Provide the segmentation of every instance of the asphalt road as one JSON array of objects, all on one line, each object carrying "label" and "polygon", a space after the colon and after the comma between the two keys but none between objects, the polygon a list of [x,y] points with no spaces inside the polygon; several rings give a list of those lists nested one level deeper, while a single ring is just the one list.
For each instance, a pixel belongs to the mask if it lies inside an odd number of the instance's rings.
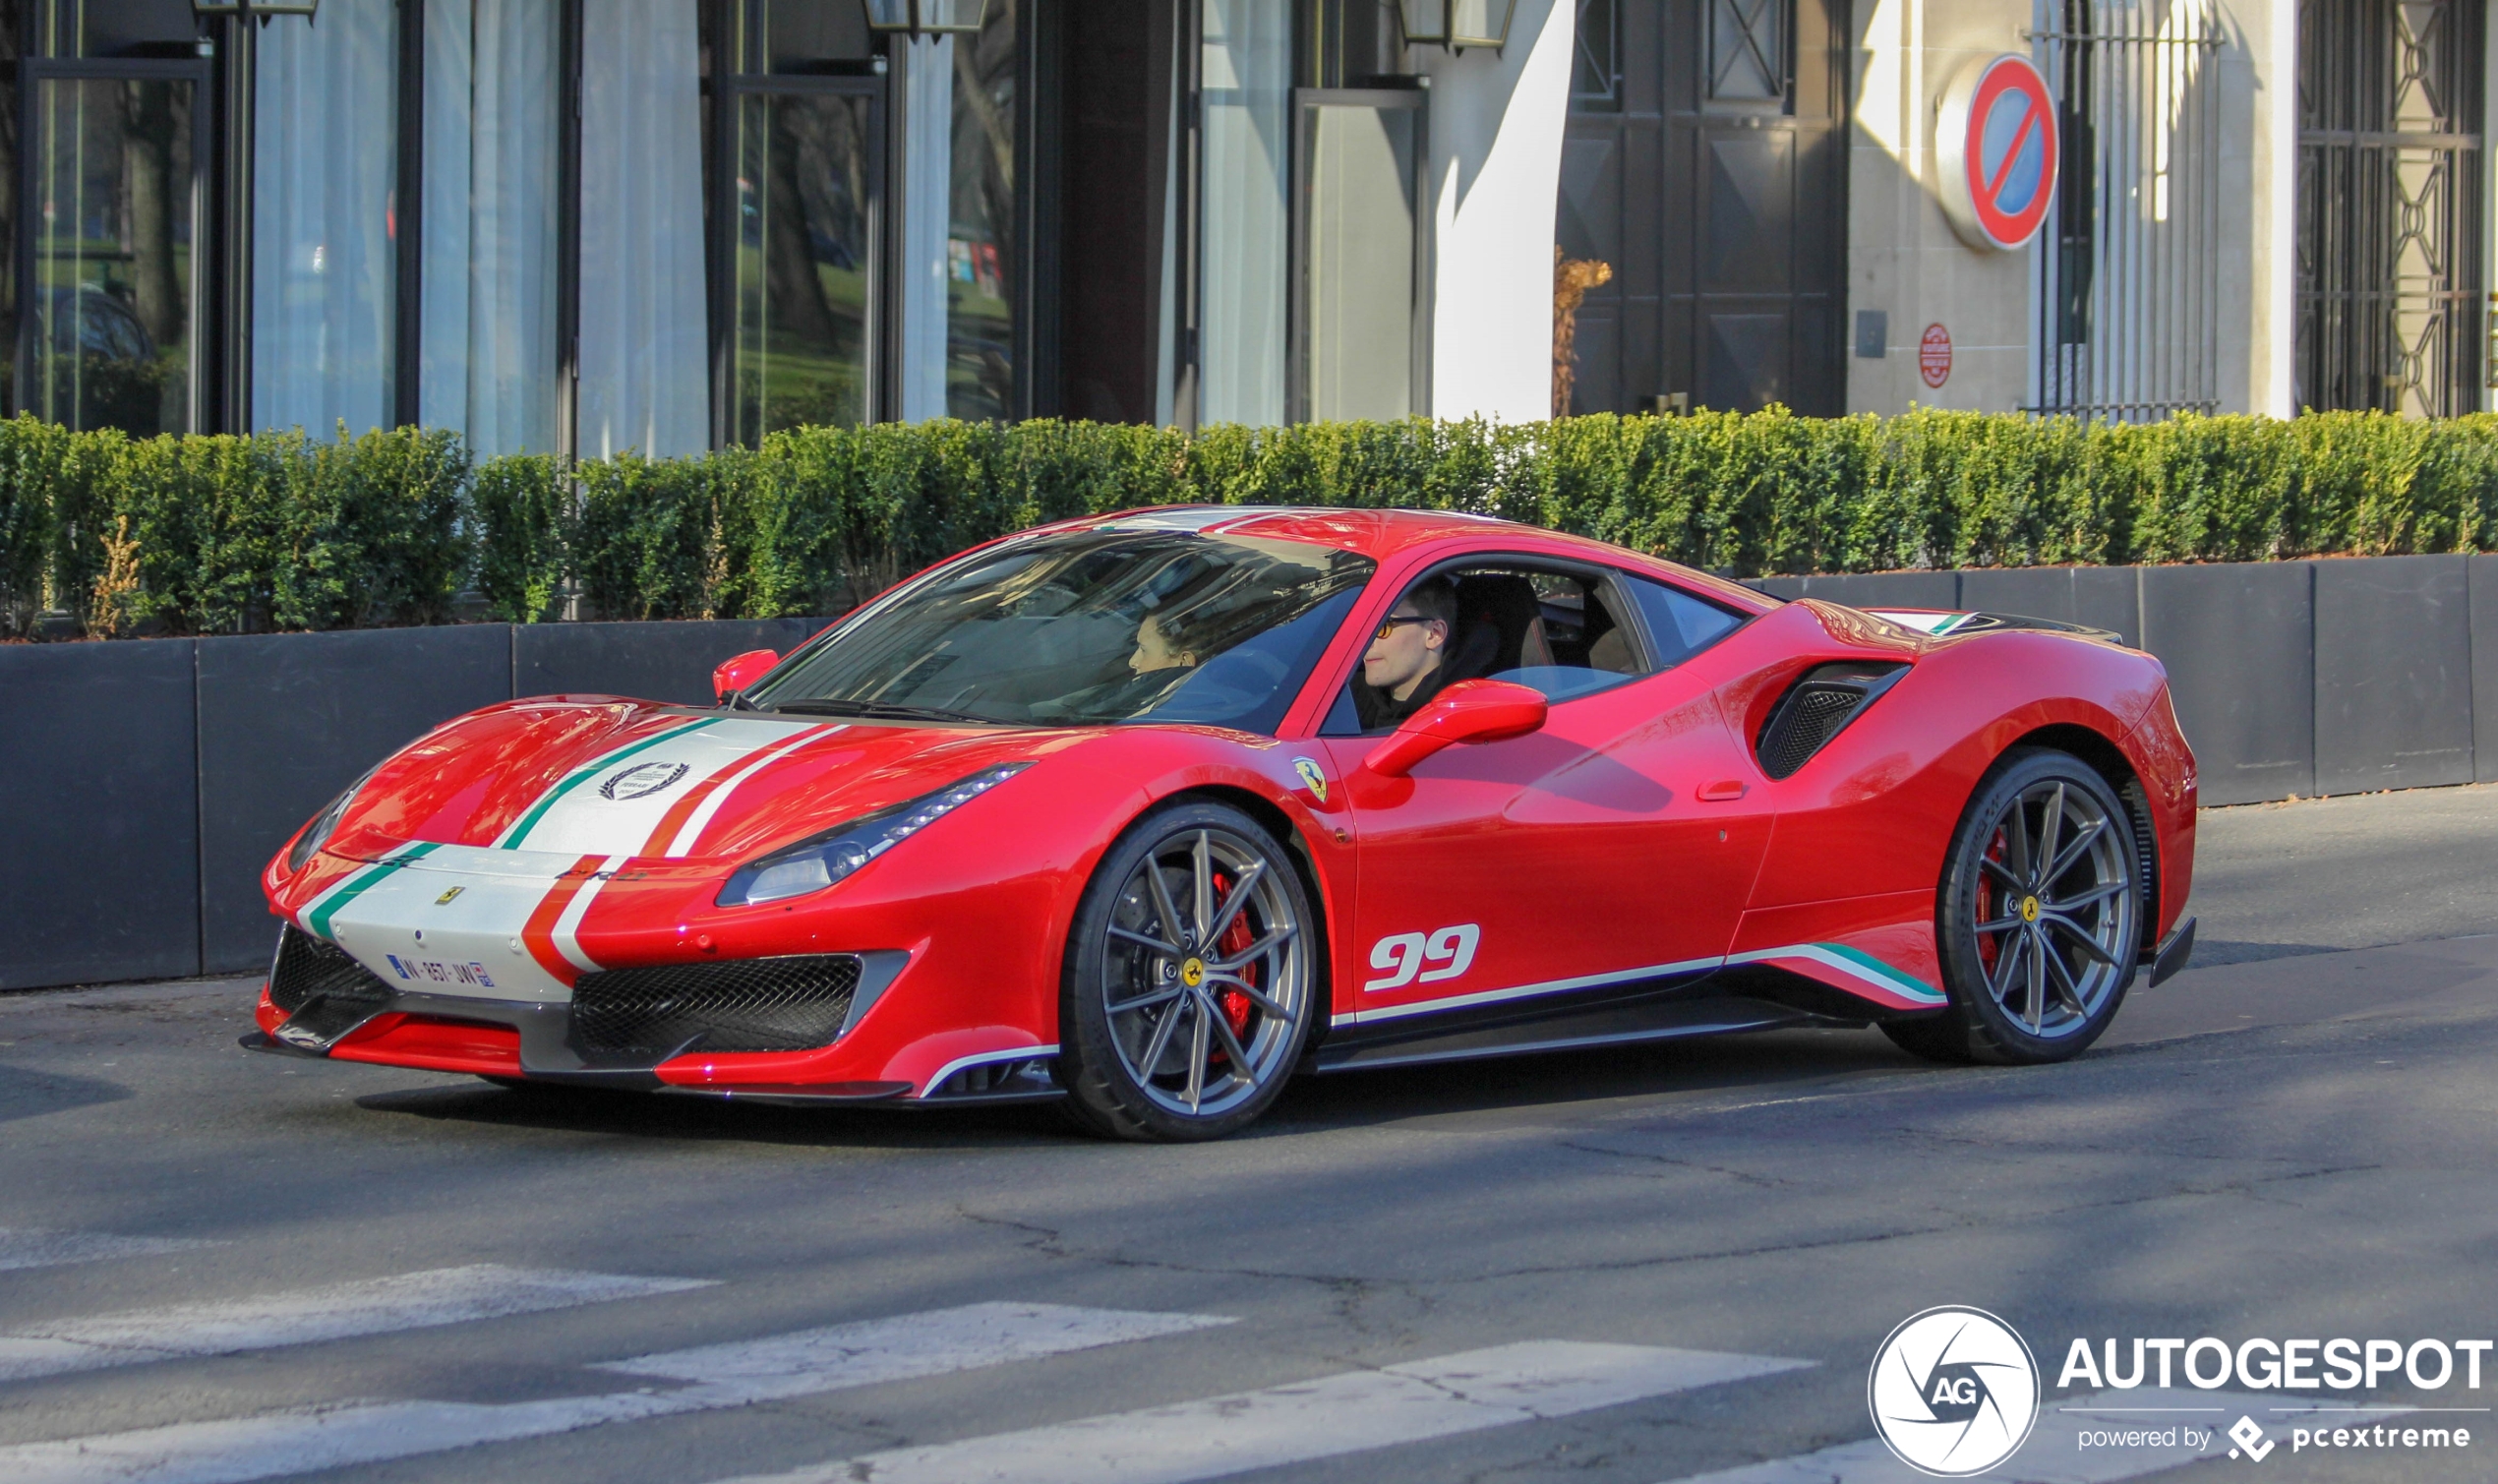
[{"label": "asphalt road", "polygon": [[[1867,1368],[1886,1333],[1929,1305],[1976,1304],[2010,1321],[2050,1374],[2040,1431],[1998,1478],[2116,1480],[2178,1464],[2177,1478],[2475,1480],[2498,1476],[2498,1414],[2453,1410],[2410,1417],[2474,1433],[2468,1448],[2291,1449],[2290,1405],[2484,1407],[2498,1388],[2410,1391],[2398,1372],[2373,1392],[2120,1394],[2092,1404],[2204,1408],[2127,1418],[2080,1412],[2055,1374],[2073,1337],[2495,1338],[2498,969],[2498,789],[2436,792],[2207,813],[2196,908],[2218,960],[2133,998],[2100,1050],[2061,1068],[1933,1070],[1870,1033],[1802,1033],[1303,1083],[1247,1138],[1196,1149],[1124,1148],[1064,1136],[1042,1115],[801,1113],[644,1098],[509,1093],[462,1078],[255,1057],[237,1049],[253,986],[236,980],[0,997],[0,1481],[319,1479],[694,1484],[755,1473],[868,1480],[1674,1481],[1734,1469],[1726,1484],[1914,1478],[1867,1454]],[[2265,1460],[2079,1446],[2080,1428],[2225,1428],[2244,1414],[2268,1429]]]}]

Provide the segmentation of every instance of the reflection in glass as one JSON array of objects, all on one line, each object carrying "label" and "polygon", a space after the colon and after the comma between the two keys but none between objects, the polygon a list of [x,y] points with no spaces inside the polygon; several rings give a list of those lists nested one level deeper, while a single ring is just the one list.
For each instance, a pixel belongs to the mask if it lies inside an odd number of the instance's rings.
[{"label": "reflection in glass", "polygon": [[1085,726],[1129,721],[1188,722],[1272,732],[1376,566],[1369,558],[1296,541],[1130,529],[1026,535],[924,575],[786,664],[747,695],[756,708],[805,714],[959,717],[1017,725]]},{"label": "reflection in glass", "polygon": [[1402,418],[1417,410],[1413,382],[1419,111],[1411,108],[1321,103],[1307,108],[1307,236],[1306,416],[1318,420]]},{"label": "reflection in glass", "polygon": [[1012,409],[1015,148],[1016,7],[1012,0],[991,0],[980,34],[922,39],[904,48],[906,184],[903,231],[902,418],[909,422],[942,415],[974,420],[1004,419]]},{"label": "reflection in glass", "polygon": [[420,422],[460,431],[479,455],[556,447],[558,366],[559,101],[560,7],[555,0],[426,0],[423,156],[424,184]]},{"label": "reflection in glass", "polygon": [[1286,226],[1291,8],[1257,0],[1204,0],[1202,152],[1204,179],[1221,185],[1205,193],[1202,379],[1199,418],[1204,423],[1280,424],[1285,414]]},{"label": "reflection in glass", "polygon": [[274,26],[259,38],[256,65],[251,408],[255,428],[298,428],[325,438],[342,421],[350,435],[394,424],[395,209],[397,19],[389,0],[330,0],[318,26]]},{"label": "reflection in glass", "polygon": [[192,82],[164,80],[43,79],[36,83],[31,373],[22,403],[40,417],[76,428],[117,427],[140,437],[191,429]]},{"label": "reflection in glass", "polygon": [[711,444],[701,149],[700,40],[695,0],[599,0],[581,36],[581,146],[577,453],[602,458],[629,448],[659,457],[699,452]]},{"label": "reflection in glass", "polygon": [[856,93],[749,93],[739,98],[735,191],[736,320],[733,440],[752,445],[770,431],[803,424],[851,426],[866,418],[872,200],[869,98]]}]

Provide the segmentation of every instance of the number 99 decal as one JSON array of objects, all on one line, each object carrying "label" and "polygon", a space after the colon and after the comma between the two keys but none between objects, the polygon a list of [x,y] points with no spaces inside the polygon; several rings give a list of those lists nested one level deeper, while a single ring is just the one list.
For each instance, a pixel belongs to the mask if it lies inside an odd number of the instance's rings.
[{"label": "number 99 decal", "polygon": [[1472,964],[1481,937],[1478,924],[1468,923],[1440,928],[1428,934],[1410,932],[1384,937],[1373,945],[1369,958],[1370,968],[1383,972],[1383,977],[1364,981],[1364,991],[1379,991],[1397,988],[1415,981],[1428,982],[1455,979],[1465,974]]}]

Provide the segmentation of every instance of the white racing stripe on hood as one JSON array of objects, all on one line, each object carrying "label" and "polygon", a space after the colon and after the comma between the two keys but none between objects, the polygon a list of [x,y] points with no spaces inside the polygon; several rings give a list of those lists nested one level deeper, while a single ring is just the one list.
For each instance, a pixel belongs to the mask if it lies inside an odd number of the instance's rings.
[{"label": "white racing stripe on hood", "polygon": [[846,725],[804,728],[787,740],[762,751],[737,772],[721,781],[656,853],[673,859],[689,855],[696,841],[733,793],[771,763],[812,742],[848,730]]},{"label": "white racing stripe on hood", "polygon": [[572,772],[540,798],[495,843],[499,849],[584,855],[637,855],[673,807],[703,782],[740,768],[820,723],[714,715],[616,749]]}]

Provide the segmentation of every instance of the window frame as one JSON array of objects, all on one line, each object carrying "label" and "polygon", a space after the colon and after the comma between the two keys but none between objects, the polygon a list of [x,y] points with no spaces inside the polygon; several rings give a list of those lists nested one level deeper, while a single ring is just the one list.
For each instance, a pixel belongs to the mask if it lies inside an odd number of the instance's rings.
[{"label": "window frame", "polygon": [[[1575,578],[1589,585],[1610,603],[1618,628],[1626,633],[1639,669],[1625,676],[1621,683],[1547,702],[1554,709],[1617,692],[1625,686],[1668,673],[1672,667],[1661,667],[1644,617],[1621,583],[1630,574],[1611,564],[1529,553],[1491,551],[1461,554],[1431,563],[1395,586],[1395,596],[1378,612],[1383,617],[1413,588],[1435,577],[1477,568],[1510,568]],[[1367,641],[1355,644],[1346,664],[1319,693],[1320,707],[1313,729],[1314,736],[1332,739],[1385,737],[1394,732],[1339,731],[1333,726],[1336,713],[1360,668]]]}]

